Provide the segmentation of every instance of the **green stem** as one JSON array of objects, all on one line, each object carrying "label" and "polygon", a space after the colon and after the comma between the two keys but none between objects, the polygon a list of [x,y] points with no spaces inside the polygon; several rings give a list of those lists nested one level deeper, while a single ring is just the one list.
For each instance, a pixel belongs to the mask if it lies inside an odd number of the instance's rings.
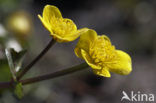
[{"label": "green stem", "polygon": [[55,40],[53,38],[46,47],[34,60],[28,65],[24,68],[22,72],[21,71],[17,77],[17,80],[19,80],[30,70],[32,66],[38,62],[43,56],[44,55],[45,55],[50,48],[55,44]]},{"label": "green stem", "polygon": [[33,83],[38,82],[45,80],[51,79],[66,75],[72,73],[82,70],[88,67],[88,64],[84,63],[83,63],[81,64],[80,64],[76,66],[66,69],[52,73],[40,76],[31,78],[30,79],[20,80],[20,82],[24,85]]},{"label": "green stem", "polygon": [[[52,79],[63,76],[69,74],[79,71],[83,70],[88,67],[89,67],[87,63],[83,63],[78,65],[62,70],[52,73],[44,75],[31,78],[23,80],[18,81],[21,82],[23,85],[30,84],[46,80]],[[15,83],[11,81],[9,82],[1,82],[0,84],[0,88],[6,88],[13,87],[13,83]]]}]

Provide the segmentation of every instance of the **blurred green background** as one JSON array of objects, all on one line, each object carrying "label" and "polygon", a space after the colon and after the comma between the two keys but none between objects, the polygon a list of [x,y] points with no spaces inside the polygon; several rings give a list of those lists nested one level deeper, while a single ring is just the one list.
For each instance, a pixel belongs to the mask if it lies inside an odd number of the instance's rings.
[{"label": "blurred green background", "polygon": [[[62,77],[33,84],[24,86],[24,95],[23,99],[19,100],[9,91],[0,90],[0,103],[121,103],[122,91],[129,93],[132,91],[150,94],[148,93],[156,94],[156,85],[155,81],[156,75],[156,14],[156,0],[0,0],[0,82],[10,80],[10,74],[4,50],[7,47],[13,47],[17,51],[24,49],[28,50],[24,60],[23,67],[30,63],[32,59],[38,55],[51,39],[49,33],[42,25],[37,15],[42,13],[43,7],[47,4],[56,5],[61,11],[63,16],[72,19],[77,24],[78,28],[87,27],[96,30],[98,34],[106,34],[111,40],[113,45],[115,45],[117,49],[120,49],[130,54],[132,58],[133,66],[133,70],[131,74],[127,76],[123,76],[112,74],[111,78],[98,77],[92,73],[91,69],[83,71]],[[63,69],[80,63],[84,61],[76,57],[74,53],[74,48],[77,42],[77,41],[62,44],[58,43],[29,71],[25,77],[26,78],[48,73]]]}]

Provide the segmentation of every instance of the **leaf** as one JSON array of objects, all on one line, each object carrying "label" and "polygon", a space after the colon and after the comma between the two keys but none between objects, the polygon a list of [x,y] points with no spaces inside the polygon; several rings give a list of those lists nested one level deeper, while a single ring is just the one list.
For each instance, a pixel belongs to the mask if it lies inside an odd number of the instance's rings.
[{"label": "leaf", "polygon": [[8,62],[6,59],[0,59],[0,82],[7,81],[9,81],[11,77],[12,77],[9,69]]},{"label": "leaf", "polygon": [[26,53],[26,50],[23,50],[19,52],[17,52],[12,48],[8,48],[6,49],[5,50],[5,51],[8,62],[10,69],[10,70],[12,74],[13,79],[16,81],[16,74],[20,69],[21,68],[25,53]]},{"label": "leaf", "polygon": [[24,57],[25,53],[26,55],[27,50],[26,49],[19,52],[17,52],[13,49],[10,49],[13,60],[15,68],[15,71],[18,72],[21,68]]},{"label": "leaf", "polygon": [[14,94],[19,98],[17,99],[22,99],[23,95],[24,96],[23,92],[22,83],[17,83],[15,87]]},{"label": "leaf", "polygon": [[[10,78],[12,78],[12,76],[9,69],[8,62],[6,59],[0,59],[0,82],[3,82],[10,81]],[[0,95],[5,91],[9,89],[0,88]]]},{"label": "leaf", "polygon": [[10,69],[10,70],[12,74],[13,79],[16,81],[16,73],[13,61],[12,56],[10,52],[10,49],[8,47],[6,50],[5,48],[5,53],[7,58]]}]

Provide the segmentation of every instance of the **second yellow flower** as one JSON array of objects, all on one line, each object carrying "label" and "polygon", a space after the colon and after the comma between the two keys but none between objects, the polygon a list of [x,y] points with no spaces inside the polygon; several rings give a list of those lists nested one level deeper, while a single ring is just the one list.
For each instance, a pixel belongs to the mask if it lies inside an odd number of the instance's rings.
[{"label": "second yellow flower", "polygon": [[52,5],[46,5],[44,8],[43,12],[43,16],[42,18],[39,14],[38,16],[46,29],[50,32],[54,39],[58,42],[69,42],[74,40],[79,37],[81,33],[85,32],[87,29],[85,28],[78,30],[74,22],[71,20],[67,18],[63,18],[61,13],[58,8]]}]

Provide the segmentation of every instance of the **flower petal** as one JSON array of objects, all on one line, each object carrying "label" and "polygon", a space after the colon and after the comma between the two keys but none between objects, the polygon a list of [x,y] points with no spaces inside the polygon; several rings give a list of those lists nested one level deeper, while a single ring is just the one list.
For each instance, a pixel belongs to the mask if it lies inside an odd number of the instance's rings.
[{"label": "flower petal", "polygon": [[114,62],[113,64],[113,62],[108,65],[107,63],[107,66],[111,72],[112,72],[122,75],[128,75],[132,70],[132,64],[130,56],[126,53],[120,50],[116,50],[117,54],[117,58]]},{"label": "flower petal", "polygon": [[42,18],[39,14],[38,16],[45,28],[50,32],[51,32],[52,35],[53,33],[51,29],[51,22],[52,18],[55,18],[53,17],[58,18],[62,18],[62,17],[61,13],[57,7],[50,5],[46,5],[44,8],[43,12],[43,16]]},{"label": "flower petal", "polygon": [[68,36],[67,37],[71,35],[75,34],[76,30],[77,32],[77,27],[75,23],[74,24],[73,20],[67,18],[63,18],[63,22],[61,23],[60,24],[60,29],[64,30],[65,31],[65,35],[62,36],[64,37]]},{"label": "flower petal", "polygon": [[61,13],[57,7],[52,5],[47,5],[44,7],[43,14],[43,19],[47,22],[49,22],[52,17],[61,18],[62,18],[62,14]]},{"label": "flower petal", "polygon": [[102,70],[95,70],[94,68],[93,72],[98,75],[101,76],[107,77],[111,77],[111,75],[108,69],[106,68],[102,68]]},{"label": "flower petal", "polygon": [[86,50],[84,51],[89,52],[89,48],[91,44],[92,46],[93,42],[97,39],[97,34],[94,30],[90,29],[86,30],[88,31],[82,33],[80,36],[79,43],[78,41],[77,45],[75,49],[75,53],[78,57],[82,58],[81,51],[81,49]]},{"label": "flower petal", "polygon": [[89,30],[87,29],[89,28],[83,28],[76,31],[76,32],[70,35],[68,35],[63,38],[65,41],[66,42],[72,41],[78,38],[79,36]]},{"label": "flower petal", "polygon": [[92,59],[90,57],[87,53],[87,52],[82,49],[81,48],[81,52],[82,56],[89,66],[94,69],[100,69],[102,68],[93,63]]},{"label": "flower petal", "polygon": [[38,16],[42,23],[45,28],[52,34],[54,33],[52,32],[50,24],[45,21],[41,16],[42,15],[38,15]]},{"label": "flower petal", "polygon": [[71,35],[66,35],[68,36],[62,37],[61,36],[54,34],[50,34],[54,36],[54,39],[56,36],[56,41],[60,43],[65,42],[69,42],[74,40],[78,38],[80,35],[88,30],[88,28],[84,28],[80,29]]}]

